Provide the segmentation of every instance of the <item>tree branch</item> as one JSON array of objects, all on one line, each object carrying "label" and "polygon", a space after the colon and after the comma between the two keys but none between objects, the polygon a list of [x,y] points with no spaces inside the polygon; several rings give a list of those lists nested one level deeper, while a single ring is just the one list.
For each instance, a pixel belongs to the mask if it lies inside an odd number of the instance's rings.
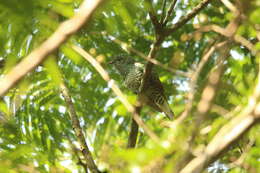
[{"label": "tree branch", "polygon": [[148,63],[146,64],[143,76],[143,80],[142,80],[140,88],[139,87],[140,93],[143,92],[148,85],[149,81],[148,83],[149,77],[152,71],[153,65],[150,61],[155,58],[156,54],[158,51],[161,44],[163,40],[164,39],[160,37],[160,38],[155,41],[152,45],[151,47],[152,47],[149,53],[147,59],[148,57]]},{"label": "tree branch", "polygon": [[152,2],[151,0],[145,0],[145,3],[147,7],[149,12],[148,13],[152,22],[154,26],[156,35],[158,35],[160,33],[161,29],[161,25],[158,20],[156,16],[156,14],[153,7]]},{"label": "tree branch", "polygon": [[188,94],[188,101],[185,108],[184,112],[181,115],[176,121],[181,122],[189,115],[192,109],[194,97],[195,91],[195,87],[200,73],[204,66],[208,61],[212,54],[218,49],[222,47],[227,44],[227,41],[222,41],[224,42],[217,43],[210,48],[201,59],[201,60],[196,69],[192,74],[190,78],[190,82],[189,87],[190,85],[190,90]]},{"label": "tree branch", "polygon": [[119,99],[131,114],[133,118],[137,123],[145,132],[150,138],[156,142],[159,142],[159,139],[155,133],[148,128],[142,120],[139,115],[136,111],[134,107],[130,104],[122,92],[112,79],[110,78],[108,74],[103,68],[93,57],[80,47],[73,45],[72,48],[82,56],[88,61],[89,61],[92,66],[99,72],[102,77],[108,84],[116,95],[117,95]]},{"label": "tree branch", "polygon": [[[194,10],[187,15],[188,16],[183,17],[180,21],[173,25],[170,29],[164,28],[159,24],[158,26],[155,22],[155,21],[151,18],[156,30],[156,39],[154,43],[152,44],[151,49],[148,55],[148,60],[154,59],[159,48],[165,37],[169,35],[172,32],[178,29],[179,28],[193,17],[211,1],[212,0],[203,0],[198,6],[194,8]],[[153,64],[149,62],[148,62],[145,67],[144,73],[143,75],[143,79],[139,90],[140,90],[141,93],[146,87],[148,83],[148,78],[150,75],[152,70]],[[161,27],[158,30],[158,28],[156,29],[157,26]],[[149,0],[147,1],[151,3]]]},{"label": "tree branch", "polygon": [[72,126],[78,141],[80,145],[80,149],[86,161],[86,163],[89,169],[94,173],[98,173],[100,172],[97,167],[87,145],[82,129],[80,126],[80,123],[77,115],[73,104],[68,91],[67,87],[63,84],[60,85],[61,91],[61,92],[64,98],[68,108],[69,114],[71,118],[72,122]]},{"label": "tree branch", "polygon": [[197,15],[200,11],[208,5],[212,0],[203,0],[195,7],[194,8],[191,12],[182,18],[176,23],[169,28],[170,29],[165,29],[164,35],[166,36],[170,35],[170,34],[178,29],[186,23],[192,18]]},{"label": "tree branch", "polygon": [[204,119],[206,115],[209,111],[212,105],[213,99],[215,98],[217,89],[221,78],[221,74],[223,73],[224,69],[224,63],[225,59],[229,56],[229,46],[223,47],[229,42],[224,42],[224,45],[222,42],[222,49],[220,50],[221,52],[218,59],[216,64],[217,68],[216,70],[212,71],[212,73],[210,73],[207,86],[204,89],[202,93],[201,98],[198,104],[197,109],[198,114],[199,118],[196,128],[200,125],[202,120]]},{"label": "tree branch", "polygon": [[252,146],[255,144],[255,138],[251,139],[250,138],[248,143],[243,150],[243,151],[239,158],[237,159],[231,163],[229,165],[230,168],[234,168],[238,166],[242,166],[243,163],[246,158],[247,155]]},{"label": "tree branch", "polygon": [[170,5],[169,9],[167,10],[167,14],[165,18],[163,20],[162,25],[165,26],[166,26],[167,23],[172,14],[174,8],[177,2],[177,0],[173,0],[171,4]]},{"label": "tree branch", "polygon": [[[199,129],[203,121],[210,110],[216,95],[216,92],[219,85],[222,74],[224,71],[224,63],[225,59],[229,56],[229,48],[228,46],[224,47],[227,43],[227,41],[219,45],[223,46],[219,49],[220,53],[217,58],[215,67],[217,67],[211,71],[208,78],[208,82],[202,92],[200,101],[199,102],[195,114],[197,118],[194,124],[191,129],[191,135],[187,143],[189,147],[187,148],[191,148],[194,144],[195,139],[199,132],[197,129]],[[192,155],[190,149],[187,149],[184,154],[180,159],[180,162],[178,162],[178,167],[176,167],[177,172],[180,172],[180,168],[181,169],[189,162]],[[180,124],[183,120],[183,116],[172,122],[172,125]],[[187,103],[190,104],[192,103]]]},{"label": "tree branch", "polygon": [[56,31],[44,42],[37,48],[34,50],[18,64],[8,73],[4,77],[0,79],[0,96],[2,96],[17,82],[24,76],[38,65],[51,53],[58,49],[60,45],[66,41],[69,37],[71,35],[78,31],[83,25],[89,22],[91,16],[99,5],[100,5],[103,0],[97,0],[93,1],[85,0],[81,5],[78,11],[72,18],[60,24],[60,25]]},{"label": "tree branch", "polygon": [[163,0],[162,8],[162,12],[160,20],[160,24],[163,24],[164,19],[165,17],[164,18],[165,14],[166,2],[168,0]]},{"label": "tree branch", "polygon": [[74,155],[76,155],[76,156],[78,160],[78,164],[82,166],[85,172],[86,173],[88,173],[88,167],[86,163],[84,163],[81,157],[80,151],[81,152],[72,141],[68,135],[65,136],[69,139],[68,140],[70,145],[70,149],[71,148]]},{"label": "tree branch", "polygon": [[227,148],[240,137],[251,128],[254,124],[255,123],[257,123],[260,118],[260,103],[258,103],[258,101],[260,97],[260,72],[259,70],[257,82],[256,86],[252,95],[249,99],[248,101],[248,105],[246,107],[239,115],[235,117],[219,130],[219,131],[211,141],[206,148],[203,153],[202,153],[197,157],[190,161],[180,172],[181,173],[198,173],[200,172],[217,158],[217,156]]},{"label": "tree branch", "polygon": [[221,0],[224,5],[231,11],[236,15],[240,14],[239,13],[239,10],[228,0]]},{"label": "tree branch", "polygon": [[[132,118],[130,133],[128,139],[127,149],[128,148],[134,148],[136,145],[137,140],[138,132],[139,127],[135,120]],[[139,113],[140,115],[140,112]]]},{"label": "tree branch", "polygon": [[[180,172],[181,173],[199,173],[217,158],[218,155],[227,148],[236,140],[240,137],[247,131],[251,128],[256,120],[258,120],[253,117],[258,117],[259,119],[260,114],[255,115],[253,114],[246,115],[242,114],[243,115],[238,116],[233,119],[218,132],[213,139],[208,145],[203,153],[188,163]],[[260,105],[258,105],[256,109],[260,109]]]},{"label": "tree branch", "polygon": [[[194,87],[196,84],[196,82],[201,71],[203,67],[208,60],[209,57],[213,54],[215,50],[221,48],[227,44],[228,42],[229,41],[224,41],[220,43],[218,43],[209,49],[209,50],[202,58],[196,70],[191,77],[190,86],[190,91],[188,95],[188,101],[189,101],[184,111],[181,115],[181,116],[175,121],[179,123],[181,122],[188,116],[191,111],[192,107],[192,103],[194,98]],[[238,24],[239,20],[239,16],[236,16],[226,27],[225,29],[221,29],[229,36],[227,37],[233,37],[239,25]],[[204,107],[204,103],[203,105],[201,101],[200,103],[202,104],[201,107]],[[224,49],[226,49],[225,47]]]},{"label": "tree branch", "polygon": [[5,63],[5,60],[4,59],[0,59],[0,68],[3,68]]},{"label": "tree branch", "polygon": [[213,31],[221,35],[234,40],[235,42],[240,44],[245,47],[249,50],[250,50],[253,55],[256,55],[257,53],[257,51],[252,43],[245,38],[241,36],[236,34],[234,35],[233,36],[231,32],[230,34],[230,28],[226,27],[228,28],[221,28],[220,26],[216,25],[207,25],[209,26],[204,26],[200,28],[199,28],[198,32],[206,32]]},{"label": "tree branch", "polygon": [[[127,148],[134,148],[136,145],[137,140],[138,132],[139,127],[135,120],[132,117],[131,127],[129,136],[128,141]],[[139,116],[141,113],[141,111],[142,107],[138,100],[136,105],[135,108],[135,109]]]},{"label": "tree branch", "polygon": [[[178,70],[173,69],[168,67],[168,66],[163,64],[155,59],[150,59],[143,53],[136,49],[132,47],[128,44],[127,43],[120,40],[116,38],[111,39],[112,38],[110,38],[113,42],[119,44],[122,48],[123,49],[128,52],[131,52],[137,55],[137,56],[146,60],[149,62],[153,63],[153,64],[158,66],[174,74],[185,77],[189,78],[190,76],[190,74],[189,73]],[[107,33],[103,33],[104,36]]]}]

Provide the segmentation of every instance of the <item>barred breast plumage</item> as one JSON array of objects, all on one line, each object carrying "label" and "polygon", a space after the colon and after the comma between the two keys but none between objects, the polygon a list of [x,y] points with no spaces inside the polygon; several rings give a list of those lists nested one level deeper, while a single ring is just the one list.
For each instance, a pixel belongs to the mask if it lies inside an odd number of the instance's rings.
[{"label": "barred breast plumage", "polygon": [[148,84],[144,90],[144,91],[140,92],[141,82],[143,78],[144,68],[145,68],[144,64],[139,63],[134,61],[134,59],[126,56],[118,56],[111,62],[122,76],[124,80],[123,83],[125,86],[136,94],[138,94],[141,101],[142,102],[150,106],[160,112],[164,112],[168,117],[168,118],[172,119],[174,115],[168,103],[164,94],[164,90],[162,85],[158,77],[154,71],[150,75],[148,80]]}]

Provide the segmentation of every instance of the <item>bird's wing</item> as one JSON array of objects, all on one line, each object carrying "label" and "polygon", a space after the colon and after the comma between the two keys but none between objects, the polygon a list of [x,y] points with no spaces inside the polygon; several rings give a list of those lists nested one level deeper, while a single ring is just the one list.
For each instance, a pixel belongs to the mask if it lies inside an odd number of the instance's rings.
[{"label": "bird's wing", "polygon": [[159,89],[164,96],[164,89],[162,84],[159,78],[155,72],[152,72],[151,76],[150,77],[150,82],[154,87],[158,88],[158,91]]},{"label": "bird's wing", "polygon": [[[152,73],[149,78],[150,78],[149,81],[149,85],[153,85],[163,92],[164,93],[163,85],[162,85],[161,81],[160,81],[158,76],[157,76],[156,72],[152,71]],[[136,62],[135,65],[137,72],[138,73],[143,75],[145,67],[145,65],[141,63]]]}]

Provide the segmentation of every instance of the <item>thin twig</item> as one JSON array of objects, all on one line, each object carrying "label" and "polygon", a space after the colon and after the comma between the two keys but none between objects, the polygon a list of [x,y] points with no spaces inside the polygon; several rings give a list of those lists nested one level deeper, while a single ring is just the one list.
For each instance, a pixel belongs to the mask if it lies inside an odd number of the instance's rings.
[{"label": "thin twig", "polygon": [[94,1],[84,0],[79,9],[72,18],[60,24],[60,25],[56,31],[44,42],[37,48],[34,50],[18,64],[8,73],[0,79],[0,97],[4,95],[10,88],[24,76],[38,65],[51,53],[58,49],[60,45],[66,41],[69,37],[71,35],[77,32],[84,24],[88,23],[89,19],[96,9],[101,3],[104,0],[92,0]]},{"label": "thin twig", "polygon": [[88,173],[88,168],[86,164],[82,162],[81,158],[78,156],[77,155],[78,159],[78,164],[82,166],[84,169],[85,173]]},{"label": "thin twig", "polygon": [[[192,109],[192,104],[194,97],[194,88],[196,84],[196,82],[203,67],[208,60],[210,56],[214,53],[215,50],[220,48],[224,46],[228,43],[228,41],[224,41],[220,43],[218,43],[209,50],[203,57],[195,71],[191,77],[190,85],[191,87],[188,97],[189,101],[187,104],[186,108],[179,118],[175,121],[179,123],[183,121],[190,113]],[[227,28],[223,29],[228,36],[229,34],[229,37],[232,37],[235,33],[238,28],[239,16],[238,16],[232,20],[226,27]],[[207,108],[209,110],[205,105],[210,106],[209,104],[204,104],[209,101],[208,100],[204,100],[207,102],[199,102],[199,107]],[[207,96],[207,93],[205,93],[206,95],[204,96]],[[224,49],[226,49],[225,47]],[[224,54],[223,55],[224,57]]]},{"label": "thin twig", "polygon": [[203,0],[195,7],[194,7],[192,11],[188,14],[182,18],[176,23],[172,25],[169,29],[165,29],[164,35],[166,36],[170,35],[170,34],[178,29],[186,23],[192,18],[197,15],[200,11],[208,5],[212,0]]},{"label": "thin twig", "polygon": [[170,5],[169,9],[167,10],[167,14],[162,23],[163,26],[167,26],[166,25],[173,12],[173,10],[176,4],[177,0],[173,0],[171,4]]},{"label": "thin twig", "polygon": [[[154,22],[152,18],[154,16],[150,16],[153,23],[154,24],[156,32],[156,39],[154,43],[152,45],[150,51],[148,55],[148,59],[150,60],[155,58],[157,51],[158,53],[159,48],[165,37],[169,35],[172,32],[179,28],[187,22],[193,17],[211,1],[212,0],[203,0],[200,4],[195,7],[193,11],[188,14],[187,16],[183,17],[180,21],[173,25],[170,29],[162,28],[160,24],[158,25],[155,23]],[[146,87],[148,83],[148,78],[151,73],[153,66],[153,64],[149,62],[148,62],[145,67],[143,78],[140,88],[140,92],[142,92]],[[161,28],[156,28],[159,26]],[[149,0],[148,1],[149,3]]]},{"label": "thin twig", "polygon": [[181,115],[176,121],[181,122],[189,115],[192,109],[194,97],[195,97],[195,87],[200,73],[204,66],[208,61],[211,56],[216,50],[217,49],[223,47],[227,42],[228,41],[224,41],[216,44],[210,48],[202,58],[196,69],[192,75],[190,79],[190,90],[188,93],[188,99],[185,110],[184,111]]},{"label": "thin twig", "polygon": [[[200,172],[217,158],[217,156],[227,148],[235,141],[252,127],[256,121],[257,123],[260,118],[260,103],[256,102],[259,100],[260,96],[260,72],[259,70],[258,75],[257,83],[256,85],[253,93],[250,97],[248,101],[248,104],[239,115],[235,117],[231,120],[224,126],[223,126],[210,142],[207,146],[203,153],[202,153],[197,157],[190,161],[180,172],[181,173],[198,173]],[[260,65],[259,63],[259,67],[260,69]]]},{"label": "thin twig", "polygon": [[248,49],[249,50],[250,50],[253,55],[256,55],[257,50],[255,49],[253,44],[245,38],[239,35],[234,35],[233,38],[231,33],[230,35],[230,30],[231,29],[227,28],[226,29],[221,27],[217,25],[207,25],[209,26],[204,26],[200,28],[199,29],[197,32],[206,32],[213,31],[221,35],[232,39],[236,42],[242,45]]},{"label": "thin twig", "polygon": [[85,173],[88,173],[88,168],[87,164],[82,161],[80,152],[81,152],[72,141],[68,135],[66,133],[66,136],[68,139],[71,150],[72,149],[74,156],[75,154],[78,160],[78,164],[82,166],[84,169]]},{"label": "thin twig", "polygon": [[[192,147],[194,143],[195,139],[199,132],[197,129],[199,129],[203,121],[210,110],[213,103],[214,97],[215,99],[217,89],[220,81],[221,75],[224,71],[224,61],[229,55],[229,47],[224,47],[225,44],[222,44],[222,49],[220,49],[221,53],[218,57],[216,64],[216,69],[213,69],[209,75],[208,80],[207,86],[203,89],[202,93],[201,98],[198,104],[196,113],[195,113],[197,118],[194,125],[192,127],[192,132],[190,137],[189,138],[188,142],[189,148],[193,148]],[[177,167],[177,172],[180,172],[180,169],[188,163],[191,155],[191,151],[187,150],[181,158],[181,162],[178,164],[182,166]],[[178,125],[181,121],[182,120],[178,119],[172,123],[178,123]]]},{"label": "thin twig", "polygon": [[162,24],[165,16],[165,11],[166,5],[167,1],[166,3],[167,0],[163,0],[162,8],[162,12],[160,20],[160,24]]},{"label": "thin twig", "polygon": [[145,0],[146,4],[148,8],[148,13],[153,24],[155,29],[156,34],[157,36],[160,32],[161,28],[161,26],[157,18],[155,11],[153,7],[152,2],[151,0]]},{"label": "thin twig", "polygon": [[190,74],[189,73],[178,70],[177,70],[170,68],[167,66],[158,61],[159,60],[154,59],[150,59],[143,53],[136,49],[132,47],[128,44],[127,43],[115,38],[110,40],[120,45],[123,49],[133,53],[146,60],[166,70],[174,74],[185,77],[189,78],[190,76]]},{"label": "thin twig", "polygon": [[[217,60],[218,62],[216,63],[217,69],[212,72],[209,76],[208,83],[207,85],[202,92],[201,98],[198,104],[197,110],[199,118],[200,121],[196,124],[198,125],[202,123],[199,123],[204,119],[206,115],[209,111],[212,105],[213,99],[214,99],[216,95],[216,91],[221,78],[221,74],[223,73],[224,69],[224,61],[229,55],[229,46],[223,47],[228,43],[226,42],[222,42],[222,49],[220,50],[221,52],[218,59]],[[196,129],[198,127],[197,125]]]},{"label": "thin twig", "polygon": [[97,70],[105,81],[107,81],[108,84],[116,95],[117,95],[119,99],[124,105],[131,114],[133,118],[137,123],[145,132],[150,138],[156,142],[159,142],[159,139],[155,133],[149,129],[140,117],[136,111],[132,104],[129,103],[125,96],[119,88],[115,83],[109,76],[108,74],[100,64],[89,54],[83,49],[77,46],[73,45],[72,48],[82,56],[88,61],[89,61],[92,66]]},{"label": "thin twig", "polygon": [[245,116],[243,115],[235,117],[232,121],[223,127],[216,136],[220,136],[218,135],[221,134],[221,138],[217,137],[213,138],[213,139],[206,148],[204,153],[200,155],[188,163],[180,172],[181,173],[197,173],[202,172],[203,169],[213,162],[217,155],[218,155],[225,149],[229,146],[243,134],[251,128],[255,120],[254,119],[254,114],[250,114]]},{"label": "thin twig", "polygon": [[247,155],[252,146],[255,144],[255,139],[250,139],[248,143],[245,147],[242,154],[241,153],[240,157],[230,164],[229,165],[230,168],[235,168],[233,167],[241,166],[246,158]]},{"label": "thin twig", "polygon": [[86,161],[86,163],[89,169],[94,173],[98,173],[100,172],[97,167],[87,145],[82,128],[80,127],[80,123],[77,115],[73,104],[68,91],[67,87],[63,84],[60,85],[61,91],[61,92],[64,98],[68,108],[69,114],[71,118],[72,122],[72,126],[76,136],[80,145],[80,149]]}]

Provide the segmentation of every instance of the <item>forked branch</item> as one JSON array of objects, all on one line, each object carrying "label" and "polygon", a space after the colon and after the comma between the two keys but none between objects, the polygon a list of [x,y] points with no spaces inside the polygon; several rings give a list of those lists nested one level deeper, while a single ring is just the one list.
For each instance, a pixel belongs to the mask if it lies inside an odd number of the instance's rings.
[{"label": "forked branch", "polygon": [[169,29],[165,29],[165,33],[164,31],[165,36],[168,36],[169,35],[178,29],[185,24],[191,19],[194,17],[213,0],[203,0],[195,7],[194,7],[192,11],[182,18],[176,23],[172,25]]},{"label": "forked branch", "polygon": [[[148,77],[152,71],[153,65],[150,61],[155,58],[156,54],[158,51],[160,47],[162,42],[164,41],[165,37],[169,35],[173,32],[178,29],[186,23],[197,14],[205,7],[206,7],[209,2],[213,0],[204,0],[198,5],[194,8],[192,12],[191,12],[186,16],[182,18],[175,24],[169,29],[159,23],[157,19],[155,20],[152,12],[153,12],[152,4],[150,0],[146,0],[149,2],[149,6],[151,10],[149,12],[151,20],[154,26],[156,35],[155,36],[156,38],[154,42],[151,47],[150,51],[148,55],[148,63],[147,63],[144,71],[143,80],[140,88],[140,92],[142,92],[145,88],[147,85],[148,81]],[[176,2],[174,1],[172,4],[173,8]]]}]

